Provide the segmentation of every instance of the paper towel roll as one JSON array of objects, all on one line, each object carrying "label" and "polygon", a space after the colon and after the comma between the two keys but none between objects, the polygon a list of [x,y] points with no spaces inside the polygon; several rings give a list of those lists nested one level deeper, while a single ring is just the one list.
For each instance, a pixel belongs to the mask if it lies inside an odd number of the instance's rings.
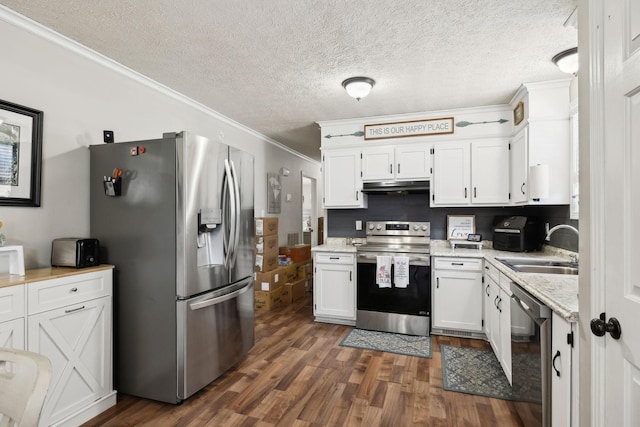
[{"label": "paper towel roll", "polygon": [[530,167],[529,172],[529,199],[537,200],[549,197],[549,169],[547,164],[539,164]]}]

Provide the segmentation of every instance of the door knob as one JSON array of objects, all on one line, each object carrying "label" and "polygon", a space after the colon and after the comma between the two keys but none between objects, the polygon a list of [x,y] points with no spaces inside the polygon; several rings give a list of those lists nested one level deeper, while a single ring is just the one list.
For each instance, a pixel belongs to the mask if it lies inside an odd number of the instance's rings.
[{"label": "door knob", "polygon": [[610,318],[609,321],[605,322],[606,317],[605,313],[601,313],[600,317],[592,319],[590,323],[590,327],[593,334],[600,337],[605,335],[608,331],[613,339],[619,339],[621,335],[621,326],[618,320],[614,317]]}]

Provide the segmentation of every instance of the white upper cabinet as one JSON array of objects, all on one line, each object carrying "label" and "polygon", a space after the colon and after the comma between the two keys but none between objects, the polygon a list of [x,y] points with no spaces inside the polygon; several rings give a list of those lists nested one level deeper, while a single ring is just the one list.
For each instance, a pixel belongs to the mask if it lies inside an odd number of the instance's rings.
[{"label": "white upper cabinet", "polygon": [[400,143],[395,145],[390,145],[370,147],[364,147],[362,150],[362,181],[396,180],[428,180],[431,176],[430,150],[433,145],[422,143],[416,143],[404,144]]},{"label": "white upper cabinet", "polygon": [[359,149],[334,149],[323,151],[323,175],[324,189],[323,206],[326,208],[360,208],[367,207],[367,195],[362,193],[362,183],[360,163],[361,159]]},{"label": "white upper cabinet", "polygon": [[470,147],[468,142],[463,143],[449,143],[436,145],[433,150],[433,175],[431,195],[431,205],[436,206],[465,205],[470,203],[469,195],[470,179]]},{"label": "white upper cabinet", "polygon": [[[559,80],[550,82],[522,84],[511,103],[515,106],[522,101],[524,108],[523,120],[515,127],[512,139],[511,164],[512,172],[510,182],[513,204],[531,204],[549,205],[570,204],[570,126],[569,117],[570,105],[569,80]],[[548,172],[548,196],[537,198],[530,192],[535,183],[530,182],[529,169],[537,165],[546,165]]]},{"label": "white upper cabinet", "polygon": [[471,199],[472,203],[477,204],[507,204],[509,201],[509,154],[508,141],[504,139],[490,139],[488,140],[478,141],[471,143],[471,156],[472,160],[471,169],[472,192]]},{"label": "white upper cabinet", "polygon": [[435,144],[433,152],[433,169],[431,206],[496,205],[504,205],[509,203],[509,159],[508,140],[500,138],[490,138],[482,140],[466,142]]}]

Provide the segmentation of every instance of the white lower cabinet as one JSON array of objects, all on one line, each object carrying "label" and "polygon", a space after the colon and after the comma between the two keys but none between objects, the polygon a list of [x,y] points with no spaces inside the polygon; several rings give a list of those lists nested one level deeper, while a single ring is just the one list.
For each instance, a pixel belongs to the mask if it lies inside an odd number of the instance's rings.
[{"label": "white lower cabinet", "polygon": [[490,263],[486,263],[485,268],[484,309],[484,331],[499,362],[509,382],[512,383],[511,335],[512,325],[510,281],[507,277],[499,273],[495,267]]},{"label": "white lower cabinet", "polygon": [[574,369],[577,365],[577,346],[577,334],[575,330],[577,324],[568,322],[554,312],[552,318],[551,367],[551,406],[552,426],[578,426],[577,407],[577,375],[574,375]]},{"label": "white lower cabinet", "polygon": [[481,334],[483,329],[482,322],[482,258],[456,258],[434,257],[432,273],[432,332],[436,334],[443,334],[466,335],[466,333],[473,337],[475,333]]},{"label": "white lower cabinet", "polygon": [[0,288],[0,347],[6,348],[25,349],[25,285],[16,285]]},{"label": "white lower cabinet", "polygon": [[355,258],[354,253],[317,252],[314,255],[314,315],[316,321],[351,325],[355,325],[356,313],[356,279]]},{"label": "white lower cabinet", "polygon": [[26,283],[26,316],[21,319],[23,326],[26,317],[26,349],[46,356],[52,363],[52,377],[40,419],[39,426],[75,426],[84,423],[116,403],[116,393],[113,389],[112,376],[112,268],[107,268]]}]

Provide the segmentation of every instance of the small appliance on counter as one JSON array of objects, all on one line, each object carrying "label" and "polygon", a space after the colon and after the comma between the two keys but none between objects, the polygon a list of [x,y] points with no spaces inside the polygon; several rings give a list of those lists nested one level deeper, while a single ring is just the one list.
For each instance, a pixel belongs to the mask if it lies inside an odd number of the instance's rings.
[{"label": "small appliance on counter", "polygon": [[61,238],[53,240],[52,244],[51,265],[55,267],[65,267],[84,268],[98,265],[100,261],[99,258],[99,243],[98,239],[92,238]]},{"label": "small appliance on counter", "polygon": [[493,248],[499,250],[517,252],[522,252],[537,251],[541,249],[544,237],[544,224],[540,219],[523,216],[512,216],[499,220],[493,228]]}]

